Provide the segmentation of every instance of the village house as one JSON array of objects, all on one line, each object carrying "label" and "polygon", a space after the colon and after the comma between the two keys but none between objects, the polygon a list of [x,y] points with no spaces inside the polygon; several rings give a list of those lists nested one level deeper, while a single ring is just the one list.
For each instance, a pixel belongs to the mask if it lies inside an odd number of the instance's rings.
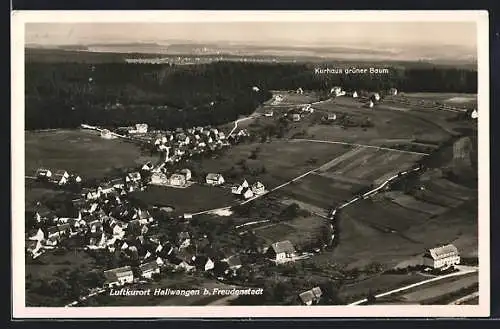
[{"label": "village house", "polygon": [[473,119],[477,119],[478,117],[478,113],[477,109],[474,109],[471,113],[471,118]]},{"label": "village house", "polygon": [[128,182],[139,182],[141,180],[141,176],[139,172],[131,172],[126,175],[125,181]]},{"label": "village house", "polygon": [[238,269],[239,270],[242,266],[242,262],[240,257],[236,255],[233,255],[223,259],[219,262],[217,267],[221,269],[220,270],[221,274],[228,275],[235,275]]},{"label": "village house", "polygon": [[132,283],[134,278],[132,268],[129,266],[125,266],[123,267],[117,268],[104,271],[104,275],[106,279],[105,285],[110,288],[117,286],[121,286],[127,283]]},{"label": "village house", "polygon": [[373,102],[376,102],[380,100],[380,98],[381,98],[379,93],[373,93],[370,98]]},{"label": "village house", "polygon": [[366,107],[371,108],[375,107],[374,106],[374,102],[372,100],[368,100],[370,101],[366,104]]},{"label": "village house", "polygon": [[336,86],[332,88],[331,87],[330,93],[334,95],[336,97],[342,96],[346,94],[345,91],[344,92],[340,86]]},{"label": "village house", "polygon": [[352,94],[352,98],[358,98],[358,94],[357,91],[353,91]]},{"label": "village house", "polygon": [[100,134],[101,138],[106,139],[113,139],[117,138],[117,136],[109,130],[107,129],[102,129]]},{"label": "village house", "polygon": [[264,116],[269,117],[273,117],[273,113],[274,114],[272,110],[270,111],[268,111],[264,113]]},{"label": "village house", "polygon": [[169,183],[170,185],[175,186],[184,186],[186,183],[186,178],[184,175],[180,174],[173,174],[170,176]]},{"label": "village house", "polygon": [[57,170],[55,173],[54,172],[50,178],[50,181],[58,185],[63,185],[67,184],[69,177],[69,175],[67,171],[63,170]]},{"label": "village house", "polygon": [[246,200],[251,198],[254,197],[254,194],[251,188],[244,188],[241,194],[244,199]]},{"label": "village house", "polygon": [[460,256],[457,248],[453,244],[449,244],[434,248],[428,249],[423,257],[423,265],[436,269],[445,268],[455,265],[460,264]]},{"label": "village house", "polygon": [[296,256],[296,252],[294,247],[292,243],[288,240],[278,242],[274,243],[267,249],[266,254],[267,257],[274,262],[278,263],[283,263],[293,261],[295,256]]},{"label": "village house", "polygon": [[197,270],[205,271],[209,271],[214,269],[215,264],[214,263],[208,256],[204,255],[196,255],[198,256],[194,256],[194,260],[193,263]]},{"label": "village house", "polygon": [[148,129],[148,125],[144,123],[137,123],[139,124],[135,124],[135,129],[128,130],[128,133],[131,134],[143,134],[147,133]]},{"label": "village house", "polygon": [[322,295],[322,292],[319,286],[312,289],[299,294],[299,299],[303,305],[307,305],[308,306],[315,304],[319,302]]},{"label": "village house", "polygon": [[154,172],[151,176],[150,184],[157,185],[166,185],[169,183],[169,179],[168,178],[164,173],[160,172]]},{"label": "village house", "polygon": [[258,181],[252,185],[251,191],[252,189],[253,194],[258,195],[263,194],[265,191],[265,187],[262,183]]},{"label": "village house", "polygon": [[292,115],[292,121],[297,122],[301,120],[301,118],[300,114],[295,113],[293,114]]},{"label": "village house", "polygon": [[225,181],[222,175],[218,173],[208,173],[206,177],[206,183],[213,186],[218,186],[224,184]]},{"label": "village house", "polygon": [[70,224],[65,224],[49,227],[47,229],[47,233],[48,238],[59,238],[63,236],[67,236],[70,234],[71,228]]},{"label": "village house", "polygon": [[148,162],[144,164],[141,168],[141,170],[146,171],[151,171],[154,167],[152,163],[150,162]]},{"label": "village house", "polygon": [[260,89],[256,86],[253,86],[252,89],[253,91],[258,92],[259,92]]},{"label": "village house", "polygon": [[42,180],[47,180],[51,178],[52,176],[52,172],[48,169],[38,168],[35,174],[36,178]]},{"label": "village house", "polygon": [[139,222],[139,224],[144,225],[150,223],[154,221],[154,219],[147,210],[137,209],[132,217],[132,219],[137,219]]},{"label": "village house", "polygon": [[157,274],[160,273],[160,268],[156,261],[152,261],[147,263],[139,265],[139,269],[142,277],[149,279],[151,279],[153,275],[153,274]]},{"label": "village house", "polygon": [[395,88],[390,88],[389,91],[389,95],[394,96],[396,96],[398,94],[398,90]]},{"label": "village house", "polygon": [[303,94],[304,92],[302,88],[300,86],[296,91],[297,94]]},{"label": "village house", "polygon": [[337,118],[336,114],[332,113],[331,113],[327,114],[327,115],[323,117],[323,120],[327,122],[332,122],[336,120]]}]

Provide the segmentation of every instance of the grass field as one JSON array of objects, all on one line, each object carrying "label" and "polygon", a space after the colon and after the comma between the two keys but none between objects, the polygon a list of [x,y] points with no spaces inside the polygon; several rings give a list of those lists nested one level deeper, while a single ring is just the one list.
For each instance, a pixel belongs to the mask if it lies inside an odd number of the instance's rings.
[{"label": "grass field", "polygon": [[53,170],[61,169],[80,175],[83,179],[98,178],[105,176],[114,168],[127,168],[141,165],[150,160],[156,161],[157,157],[152,158],[143,154],[137,145],[119,140],[106,140],[101,138],[97,132],[76,129],[78,130],[57,130],[25,133],[25,171],[27,176],[32,176],[36,170],[41,167]]},{"label": "grass field", "polygon": [[195,184],[187,188],[174,188],[151,185],[147,187],[145,191],[138,191],[130,194],[132,198],[135,198],[147,204],[162,207],[168,206],[173,208],[175,211],[183,213],[190,213],[228,206],[237,202],[229,189]]},{"label": "grass field", "polygon": [[398,294],[398,298],[408,301],[421,303],[425,303],[444,295],[473,285],[478,282],[478,273],[471,273],[470,275],[466,275],[448,278],[427,284],[420,287],[413,288],[407,291]]},{"label": "grass field", "polygon": [[310,243],[317,240],[316,237],[320,235],[322,230],[326,225],[326,221],[320,217],[312,216],[300,217],[288,221],[275,224],[265,224],[258,228],[253,229],[258,237],[263,238],[266,242],[269,245],[276,242],[286,240],[290,240],[295,246],[299,246]]},{"label": "grass field", "polygon": [[[240,167],[243,161],[247,169],[259,171],[264,167],[266,172],[256,174],[254,179],[261,181],[269,188],[279,185],[308,171],[315,168],[349,150],[349,148],[341,145],[306,143],[291,143],[284,141],[276,141],[268,143],[259,143],[243,144],[237,145],[227,150],[226,153],[216,158],[199,160],[191,163],[195,171],[215,172],[224,173],[234,169],[238,171],[234,178],[226,177],[226,181],[232,181],[239,184],[245,178],[252,181],[251,175]],[[251,154],[256,151],[256,155],[255,159],[250,159]]]}]

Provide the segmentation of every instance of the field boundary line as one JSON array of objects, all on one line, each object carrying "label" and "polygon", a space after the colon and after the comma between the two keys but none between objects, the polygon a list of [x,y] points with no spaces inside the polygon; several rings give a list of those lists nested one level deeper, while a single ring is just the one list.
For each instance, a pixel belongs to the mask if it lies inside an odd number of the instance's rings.
[{"label": "field boundary line", "polygon": [[[399,288],[375,295],[375,298],[379,298],[394,294],[403,291],[416,287],[441,280],[452,277],[465,275],[468,274],[478,272],[477,268],[470,270],[466,270],[445,275],[422,281],[412,284]],[[363,303],[367,302],[367,298],[366,298],[356,301],[347,305],[359,305]]]},{"label": "field boundary line", "polygon": [[373,148],[381,150],[385,150],[403,153],[420,155],[427,156],[430,154],[428,153],[402,150],[398,149],[383,147],[379,146],[362,144],[345,142],[335,141],[320,140],[312,139],[290,139],[291,141],[308,142],[322,143],[331,144],[337,144],[342,145],[355,146],[369,148]]}]

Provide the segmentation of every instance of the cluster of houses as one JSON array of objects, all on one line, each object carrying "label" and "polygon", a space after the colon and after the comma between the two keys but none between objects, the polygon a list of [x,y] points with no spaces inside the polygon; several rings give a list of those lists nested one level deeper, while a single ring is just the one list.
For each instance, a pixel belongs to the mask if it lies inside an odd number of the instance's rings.
[{"label": "cluster of houses", "polygon": [[196,127],[187,129],[178,128],[174,131],[169,130],[158,134],[154,137],[154,144],[158,151],[166,152],[166,162],[178,162],[185,157],[204,153],[208,151],[214,151],[231,145],[229,143],[230,138],[227,137],[223,131],[219,131],[217,128],[203,127]]},{"label": "cluster of houses", "polygon": [[265,187],[262,183],[258,181],[251,185],[250,185],[246,179],[244,179],[242,183],[238,185],[233,186],[231,189],[232,194],[234,194],[246,200],[253,198],[255,196],[261,195],[265,193],[266,192]]},{"label": "cluster of houses", "polygon": [[75,174],[70,174],[64,170],[57,170],[53,172],[49,169],[40,168],[36,170],[35,175],[36,179],[40,181],[49,182],[53,184],[61,186],[71,183],[81,183],[82,180],[81,177]]},{"label": "cluster of houses", "polygon": [[[190,169],[185,168],[175,172],[168,176],[167,172],[164,166],[154,171],[151,175],[150,180],[150,184],[155,185],[175,187],[182,188],[190,186],[192,182],[191,183],[192,174]],[[148,170],[151,167],[147,167]]]}]

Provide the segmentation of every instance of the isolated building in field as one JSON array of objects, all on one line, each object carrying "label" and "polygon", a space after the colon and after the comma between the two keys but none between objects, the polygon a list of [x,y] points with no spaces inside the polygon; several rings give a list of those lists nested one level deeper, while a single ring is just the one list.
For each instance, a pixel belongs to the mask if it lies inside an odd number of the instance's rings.
[{"label": "isolated building in field", "polygon": [[357,91],[353,91],[352,96],[352,98],[358,98],[358,94]]},{"label": "isolated building in field", "polygon": [[296,254],[295,248],[292,243],[288,240],[278,242],[274,243],[270,246],[266,252],[266,256],[271,260],[277,263],[283,263],[293,261]]},{"label": "isolated building in field", "polygon": [[157,273],[156,274],[160,273],[160,268],[157,262],[156,261],[153,261],[139,265],[139,269],[142,277],[150,279],[152,278],[153,274]]},{"label": "isolated building in field", "polygon": [[309,306],[315,304],[319,302],[322,295],[322,292],[319,286],[314,288],[306,291],[299,294],[299,299],[303,305],[305,305]]},{"label": "isolated building in field", "polygon": [[473,119],[477,119],[478,117],[478,113],[477,109],[474,109],[471,113],[471,118]]},{"label": "isolated building in field", "polygon": [[374,102],[370,99],[368,103],[366,105],[367,108],[373,108],[374,106]]},{"label": "isolated building in field", "polygon": [[256,86],[253,86],[252,89],[253,91],[258,92],[261,90]]},{"label": "isolated building in field", "polygon": [[225,181],[222,175],[218,173],[208,173],[206,177],[206,183],[210,185],[215,186],[222,185]]},{"label": "isolated building in field", "polygon": [[445,245],[427,250],[423,257],[423,265],[436,269],[443,268],[455,265],[460,263],[460,256],[457,248],[453,244]]},{"label": "isolated building in field", "polygon": [[264,116],[269,117],[273,117],[273,113],[274,114],[272,110],[270,111],[269,111],[265,113],[264,112]]},{"label": "isolated building in field", "polygon": [[105,271],[104,270],[104,275],[106,280],[105,285],[110,288],[116,286],[121,286],[127,283],[132,283],[134,278],[132,268],[129,266],[125,266],[123,267],[117,268]]},{"label": "isolated building in field", "polygon": [[380,100],[381,98],[379,93],[373,93],[370,98],[371,101],[376,102]]},{"label": "isolated building in field", "polygon": [[304,92],[302,88],[300,86],[296,91],[297,94],[303,94]]},{"label": "isolated building in field", "polygon": [[398,90],[395,88],[390,88],[389,91],[389,95],[394,96],[396,96],[398,94]]},{"label": "isolated building in field", "polygon": [[295,113],[293,114],[292,115],[292,121],[297,122],[301,120],[301,118],[300,114]]}]

